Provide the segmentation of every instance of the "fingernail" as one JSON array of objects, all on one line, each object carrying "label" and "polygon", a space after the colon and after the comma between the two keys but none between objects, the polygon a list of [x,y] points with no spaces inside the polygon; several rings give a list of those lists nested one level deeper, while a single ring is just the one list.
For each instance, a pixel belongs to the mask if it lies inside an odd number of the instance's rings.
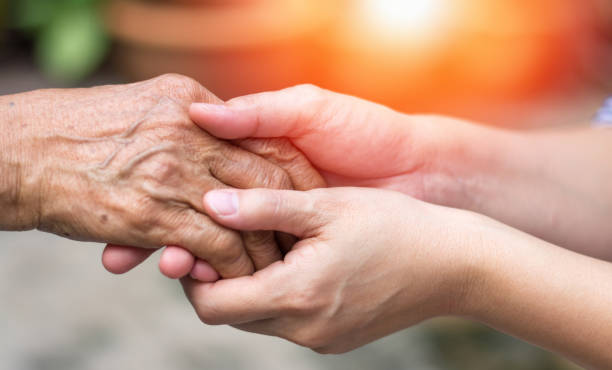
[{"label": "fingernail", "polygon": [[225,105],[221,104],[198,103],[197,103],[193,103],[192,108],[197,110],[204,111],[215,114],[226,112],[228,111],[227,107]]},{"label": "fingernail", "polygon": [[213,210],[216,214],[223,216],[229,216],[237,213],[238,209],[238,199],[237,195],[235,191],[230,191],[225,190],[221,191],[211,191],[205,195],[205,201]]}]

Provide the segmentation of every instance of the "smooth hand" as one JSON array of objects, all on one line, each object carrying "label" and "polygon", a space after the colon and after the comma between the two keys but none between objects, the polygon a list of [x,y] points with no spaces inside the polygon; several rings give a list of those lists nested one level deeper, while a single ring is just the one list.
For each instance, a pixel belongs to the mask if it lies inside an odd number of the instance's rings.
[{"label": "smooth hand", "polygon": [[478,227],[485,228],[480,216],[424,203],[395,192],[380,190],[349,188],[335,188],[305,192],[262,190],[212,191],[205,196],[205,206],[209,214],[222,225],[241,230],[278,230],[297,236],[300,240],[281,262],[273,264],[249,277],[221,280],[215,283],[202,283],[187,277],[182,280],[187,295],[201,319],[207,324],[230,324],[247,331],[277,336],[325,353],[345,352],[431,317],[459,312],[471,286],[479,242]]}]

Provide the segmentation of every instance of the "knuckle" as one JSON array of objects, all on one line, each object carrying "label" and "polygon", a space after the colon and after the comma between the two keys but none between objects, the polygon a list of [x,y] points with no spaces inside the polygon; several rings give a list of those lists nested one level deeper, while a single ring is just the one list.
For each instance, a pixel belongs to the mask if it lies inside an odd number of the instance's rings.
[{"label": "knuckle", "polygon": [[263,187],[273,189],[292,189],[293,187],[292,183],[288,175],[280,168],[275,168],[277,169],[273,170],[263,178],[262,183],[263,183]]},{"label": "knuckle", "polygon": [[163,95],[194,99],[201,94],[202,87],[198,82],[192,78],[182,75],[173,73],[169,73],[160,76],[155,79],[155,86]]},{"label": "knuckle", "polygon": [[163,158],[159,157],[148,164],[147,169],[147,178],[152,181],[156,184],[168,184],[179,173],[180,167],[176,160],[170,157],[168,158]]},{"label": "knuckle", "polygon": [[265,231],[256,231],[252,232],[243,232],[243,241],[247,252],[257,269],[259,270],[266,267],[270,264],[281,259],[282,256],[276,242],[273,232]]},{"label": "knuckle", "polygon": [[255,231],[251,232],[245,232],[243,235],[244,242],[257,247],[261,247],[265,246],[274,241],[274,235],[272,232],[264,231]]},{"label": "knuckle", "polygon": [[218,261],[222,263],[229,263],[234,262],[241,256],[241,248],[239,248],[239,243],[238,239],[233,232],[217,227],[209,239],[209,246],[210,254]]},{"label": "knuckle", "polygon": [[310,84],[302,84],[294,87],[291,93],[295,94],[309,109],[323,109],[326,105],[329,100],[330,96],[329,92],[317,86]]},{"label": "knuckle", "polygon": [[207,325],[215,326],[224,324],[218,312],[208,304],[198,305],[195,310],[198,317],[200,321]]},{"label": "knuckle", "polygon": [[251,273],[253,268],[249,265],[250,259],[245,257],[245,252],[242,244],[242,240],[235,232],[223,229],[219,229],[212,237],[208,246],[208,253],[210,262],[222,272],[223,277],[235,277],[246,274]]},{"label": "knuckle", "polygon": [[324,333],[310,325],[303,329],[298,331],[292,339],[293,342],[301,346],[309,348],[314,350],[320,348],[325,348],[327,344]]},{"label": "knuckle", "polygon": [[321,306],[319,295],[315,288],[311,287],[307,287],[302,289],[298,289],[290,293],[285,301],[283,310],[293,315],[299,315],[312,314],[318,312]]},{"label": "knuckle", "polygon": [[291,92],[295,93],[299,95],[303,98],[323,98],[326,94],[326,90],[323,89],[315,85],[311,84],[301,84],[291,88]]}]

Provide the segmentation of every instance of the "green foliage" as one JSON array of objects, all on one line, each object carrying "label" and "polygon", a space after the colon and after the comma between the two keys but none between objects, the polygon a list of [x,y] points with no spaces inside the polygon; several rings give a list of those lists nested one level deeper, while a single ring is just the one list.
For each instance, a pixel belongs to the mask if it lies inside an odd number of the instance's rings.
[{"label": "green foliage", "polygon": [[52,80],[66,84],[73,84],[88,76],[97,69],[104,60],[109,50],[109,38],[106,32],[101,16],[101,0],[12,0],[12,9],[11,26],[34,38],[36,57],[43,72]]}]

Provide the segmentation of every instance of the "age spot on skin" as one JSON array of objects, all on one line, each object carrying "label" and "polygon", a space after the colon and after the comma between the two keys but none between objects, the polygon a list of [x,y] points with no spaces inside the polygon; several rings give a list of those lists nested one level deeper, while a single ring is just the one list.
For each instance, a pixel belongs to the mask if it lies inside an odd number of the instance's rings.
[{"label": "age spot on skin", "polygon": [[105,214],[104,214],[100,216],[100,219],[103,224],[106,224],[108,221],[108,216]]}]

